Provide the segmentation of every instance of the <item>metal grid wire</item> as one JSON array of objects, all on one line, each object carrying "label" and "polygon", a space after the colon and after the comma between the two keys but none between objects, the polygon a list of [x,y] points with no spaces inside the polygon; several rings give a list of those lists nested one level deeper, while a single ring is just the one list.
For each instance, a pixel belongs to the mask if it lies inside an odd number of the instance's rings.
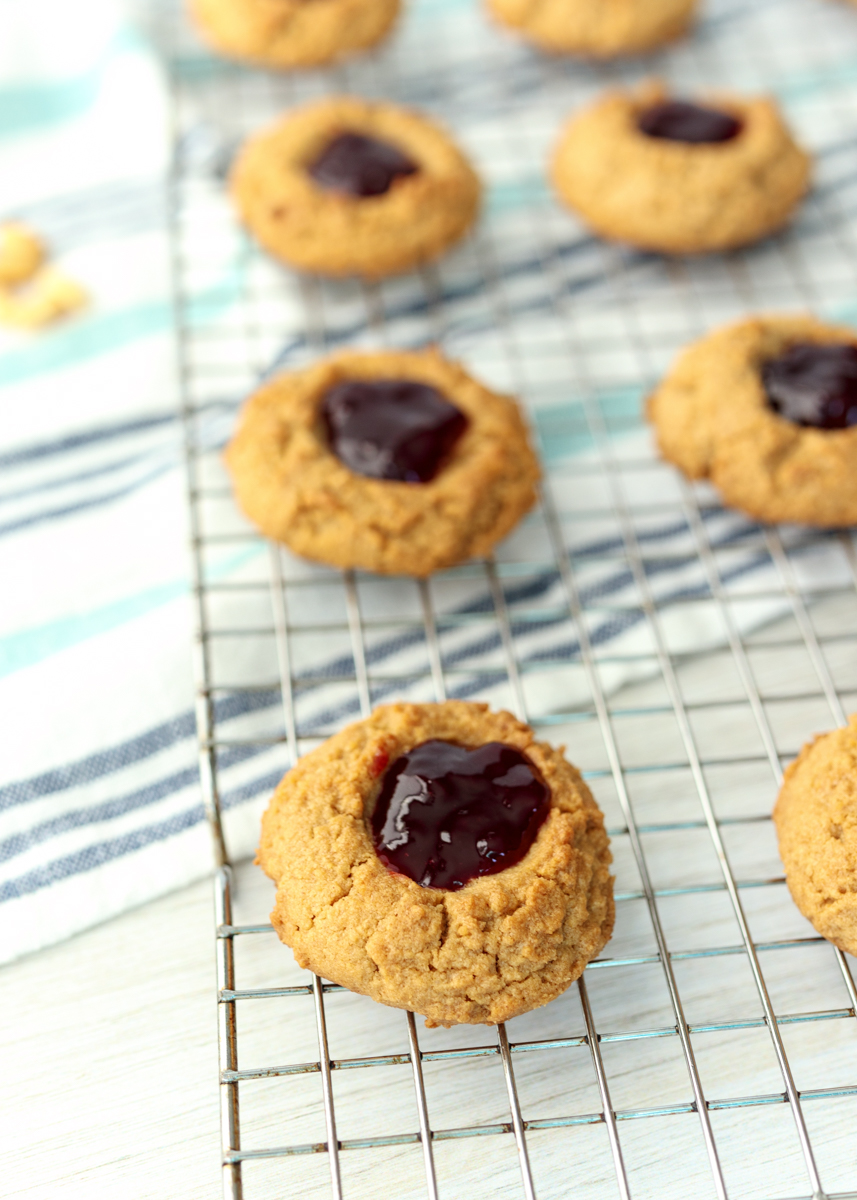
[{"label": "metal grid wire", "polygon": [[[857,311],[857,88],[857,18],[826,0],[712,0],[696,37],[649,63],[596,67],[545,59],[494,30],[467,4],[418,0],[392,45],[354,65],[293,80],[222,64],[204,56],[172,4],[164,5],[176,123],[173,219],[176,297],[196,579],[198,711],[203,785],[220,858],[217,886],[218,985],[226,1196],[626,1197],[857,1197],[857,992],[846,958],[816,935],[787,898],[769,816],[784,765],[812,733],[843,722],[857,695],[857,552],[852,535],[761,527],[722,510],[708,487],[687,485],[657,459],[640,424],[640,401],[680,347],[718,322],[767,308],[805,308],[845,318]],[[615,938],[564,998],[503,1028],[418,1031],[413,1015],[386,1010],[296,968],[265,920],[271,897],[251,867],[227,865],[248,850],[271,784],[305,750],[379,701],[479,697],[517,712],[582,768],[606,814],[616,860],[617,922]],[[435,340],[484,379],[523,398],[546,469],[540,506],[495,556],[421,583],[331,572],[264,545],[234,511],[218,456],[241,400],[262,375],[344,345],[414,346]],[[631,82],[655,70],[686,90],[709,84],[777,92],[818,160],[818,182],[794,229],[756,249],[711,260],[668,262],[599,244],[556,207],[543,186],[544,161],[562,116],[612,82]],[[238,233],[223,196],[225,169],[238,140],[297,100],[345,90],[416,104],[452,124],[489,184],[487,211],[476,235],[436,267],[379,285],[333,284],[280,271]]]}]

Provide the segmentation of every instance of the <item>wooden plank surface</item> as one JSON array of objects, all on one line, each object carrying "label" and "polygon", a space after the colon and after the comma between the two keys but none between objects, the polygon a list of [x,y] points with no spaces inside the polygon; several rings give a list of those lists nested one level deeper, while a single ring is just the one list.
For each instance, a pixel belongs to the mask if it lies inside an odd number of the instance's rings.
[{"label": "wooden plank surface", "polygon": [[156,1197],[208,1200],[220,1192],[215,986],[211,884],[208,879],[34,956],[6,966],[0,973],[6,1018],[0,1031],[3,1072],[3,1166],[0,1172],[0,1196],[44,1200],[111,1197],[115,1200],[146,1200]]}]

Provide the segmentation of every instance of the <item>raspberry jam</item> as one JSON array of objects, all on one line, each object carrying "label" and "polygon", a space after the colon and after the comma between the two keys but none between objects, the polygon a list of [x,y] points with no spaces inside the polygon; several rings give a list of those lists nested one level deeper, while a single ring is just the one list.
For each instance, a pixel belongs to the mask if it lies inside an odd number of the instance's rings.
[{"label": "raspberry jam", "polygon": [[423,383],[402,379],[355,380],[338,383],[325,393],[321,406],[321,415],[332,452],[354,473],[372,478],[424,484],[433,478],[467,425],[467,418],[437,390]]},{"label": "raspberry jam", "polygon": [[379,858],[391,871],[405,875],[422,886],[457,891],[472,879],[501,871],[520,861],[527,853],[550,809],[550,791],[533,764],[519,750],[496,741],[471,750],[445,740],[429,740],[397,759],[386,772],[371,823],[374,845]]},{"label": "raspberry jam", "polygon": [[411,175],[418,171],[418,166],[400,150],[391,144],[362,134],[344,133],[334,138],[308,168],[308,173],[322,188],[359,197],[377,196],[386,193],[397,178]]},{"label": "raspberry jam", "polygon": [[729,113],[678,100],[670,100],[649,107],[639,115],[637,124],[640,131],[649,137],[691,144],[709,144],[726,142],[735,138],[743,128],[741,120]]},{"label": "raspberry jam", "polygon": [[763,364],[761,370],[762,380],[770,406],[783,417],[795,424],[829,430],[842,429],[857,425],[857,346],[845,344],[796,343],[780,356]]}]

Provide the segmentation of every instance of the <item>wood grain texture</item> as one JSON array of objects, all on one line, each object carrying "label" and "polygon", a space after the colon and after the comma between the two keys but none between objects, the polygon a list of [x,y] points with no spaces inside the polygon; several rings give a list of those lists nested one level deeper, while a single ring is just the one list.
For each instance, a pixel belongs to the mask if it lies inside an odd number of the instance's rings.
[{"label": "wood grain texture", "polygon": [[1,1030],[5,1162],[0,1177],[0,1196],[36,1200],[114,1198],[138,1200],[160,1197],[207,1200],[220,1192],[215,986],[211,887],[207,880],[119,918],[64,943],[4,968],[0,976],[7,1014]]}]

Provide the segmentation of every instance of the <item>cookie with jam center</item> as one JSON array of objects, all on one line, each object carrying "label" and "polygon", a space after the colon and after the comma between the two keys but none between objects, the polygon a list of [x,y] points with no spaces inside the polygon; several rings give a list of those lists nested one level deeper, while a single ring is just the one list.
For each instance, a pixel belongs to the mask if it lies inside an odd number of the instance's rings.
[{"label": "cookie with jam center", "polygon": [[344,568],[355,567],[386,574],[424,575],[489,552],[534,504],[540,471],[516,401],[490,391],[434,350],[421,352],[342,353],[308,368],[274,377],[249,399],[225,456],[239,506],[264,534],[308,558]]},{"label": "cookie with jam center", "polygon": [[229,58],[275,68],[313,67],[339,60],[375,45],[389,32],[400,11],[401,0],[189,0],[189,10],[202,38],[217,52]]},{"label": "cookie with jam center", "polygon": [[857,332],[852,328],[822,323],[808,316],[767,315],[748,319],[715,331],[684,350],[646,404],[662,455],[692,479],[709,479],[721,493],[725,503],[763,521],[801,523],[825,528],[857,524]]},{"label": "cookie with jam center", "polygon": [[785,770],[784,781],[773,814],[789,890],[798,908],[822,936],[844,951],[857,956],[857,716],[852,716],[847,726],[821,736],[804,746],[798,758]]},{"label": "cookie with jam center", "polygon": [[506,712],[491,713],[484,704],[451,701],[441,704],[396,704],[376,709],[372,716],[348,727],[300,760],[281,782],[264,817],[257,861],[278,886],[272,923],[301,966],[382,1003],[422,1014],[429,1025],[496,1024],[548,1003],[566,989],[610,940],[614,919],[611,857],[603,816],[578,771],[555,748],[535,740],[532,730]]},{"label": "cookie with jam center", "polygon": [[267,250],[294,268],[332,276],[355,275],[374,279],[406,271],[441,254],[467,232],[477,218],[481,193],[479,179],[463,154],[439,126],[417,113],[385,103],[370,103],[356,98],[340,97],[317,102],[291,112],[269,129],[251,138],[240,151],[231,176],[231,194],[241,219]]},{"label": "cookie with jam center", "polygon": [[608,239],[667,254],[697,254],[724,250],[755,242],[787,224],[810,185],[811,159],[796,143],[773,99],[722,95],[701,101],[670,96],[660,84],[649,83],[632,92],[611,92],[569,121],[559,140],[552,160],[551,177],[559,198],[595,232]]},{"label": "cookie with jam center", "polygon": [[547,51],[600,59],[639,54],[673,41],[688,30],[698,6],[698,0],[487,0],[488,9],[501,23],[516,30]]}]

